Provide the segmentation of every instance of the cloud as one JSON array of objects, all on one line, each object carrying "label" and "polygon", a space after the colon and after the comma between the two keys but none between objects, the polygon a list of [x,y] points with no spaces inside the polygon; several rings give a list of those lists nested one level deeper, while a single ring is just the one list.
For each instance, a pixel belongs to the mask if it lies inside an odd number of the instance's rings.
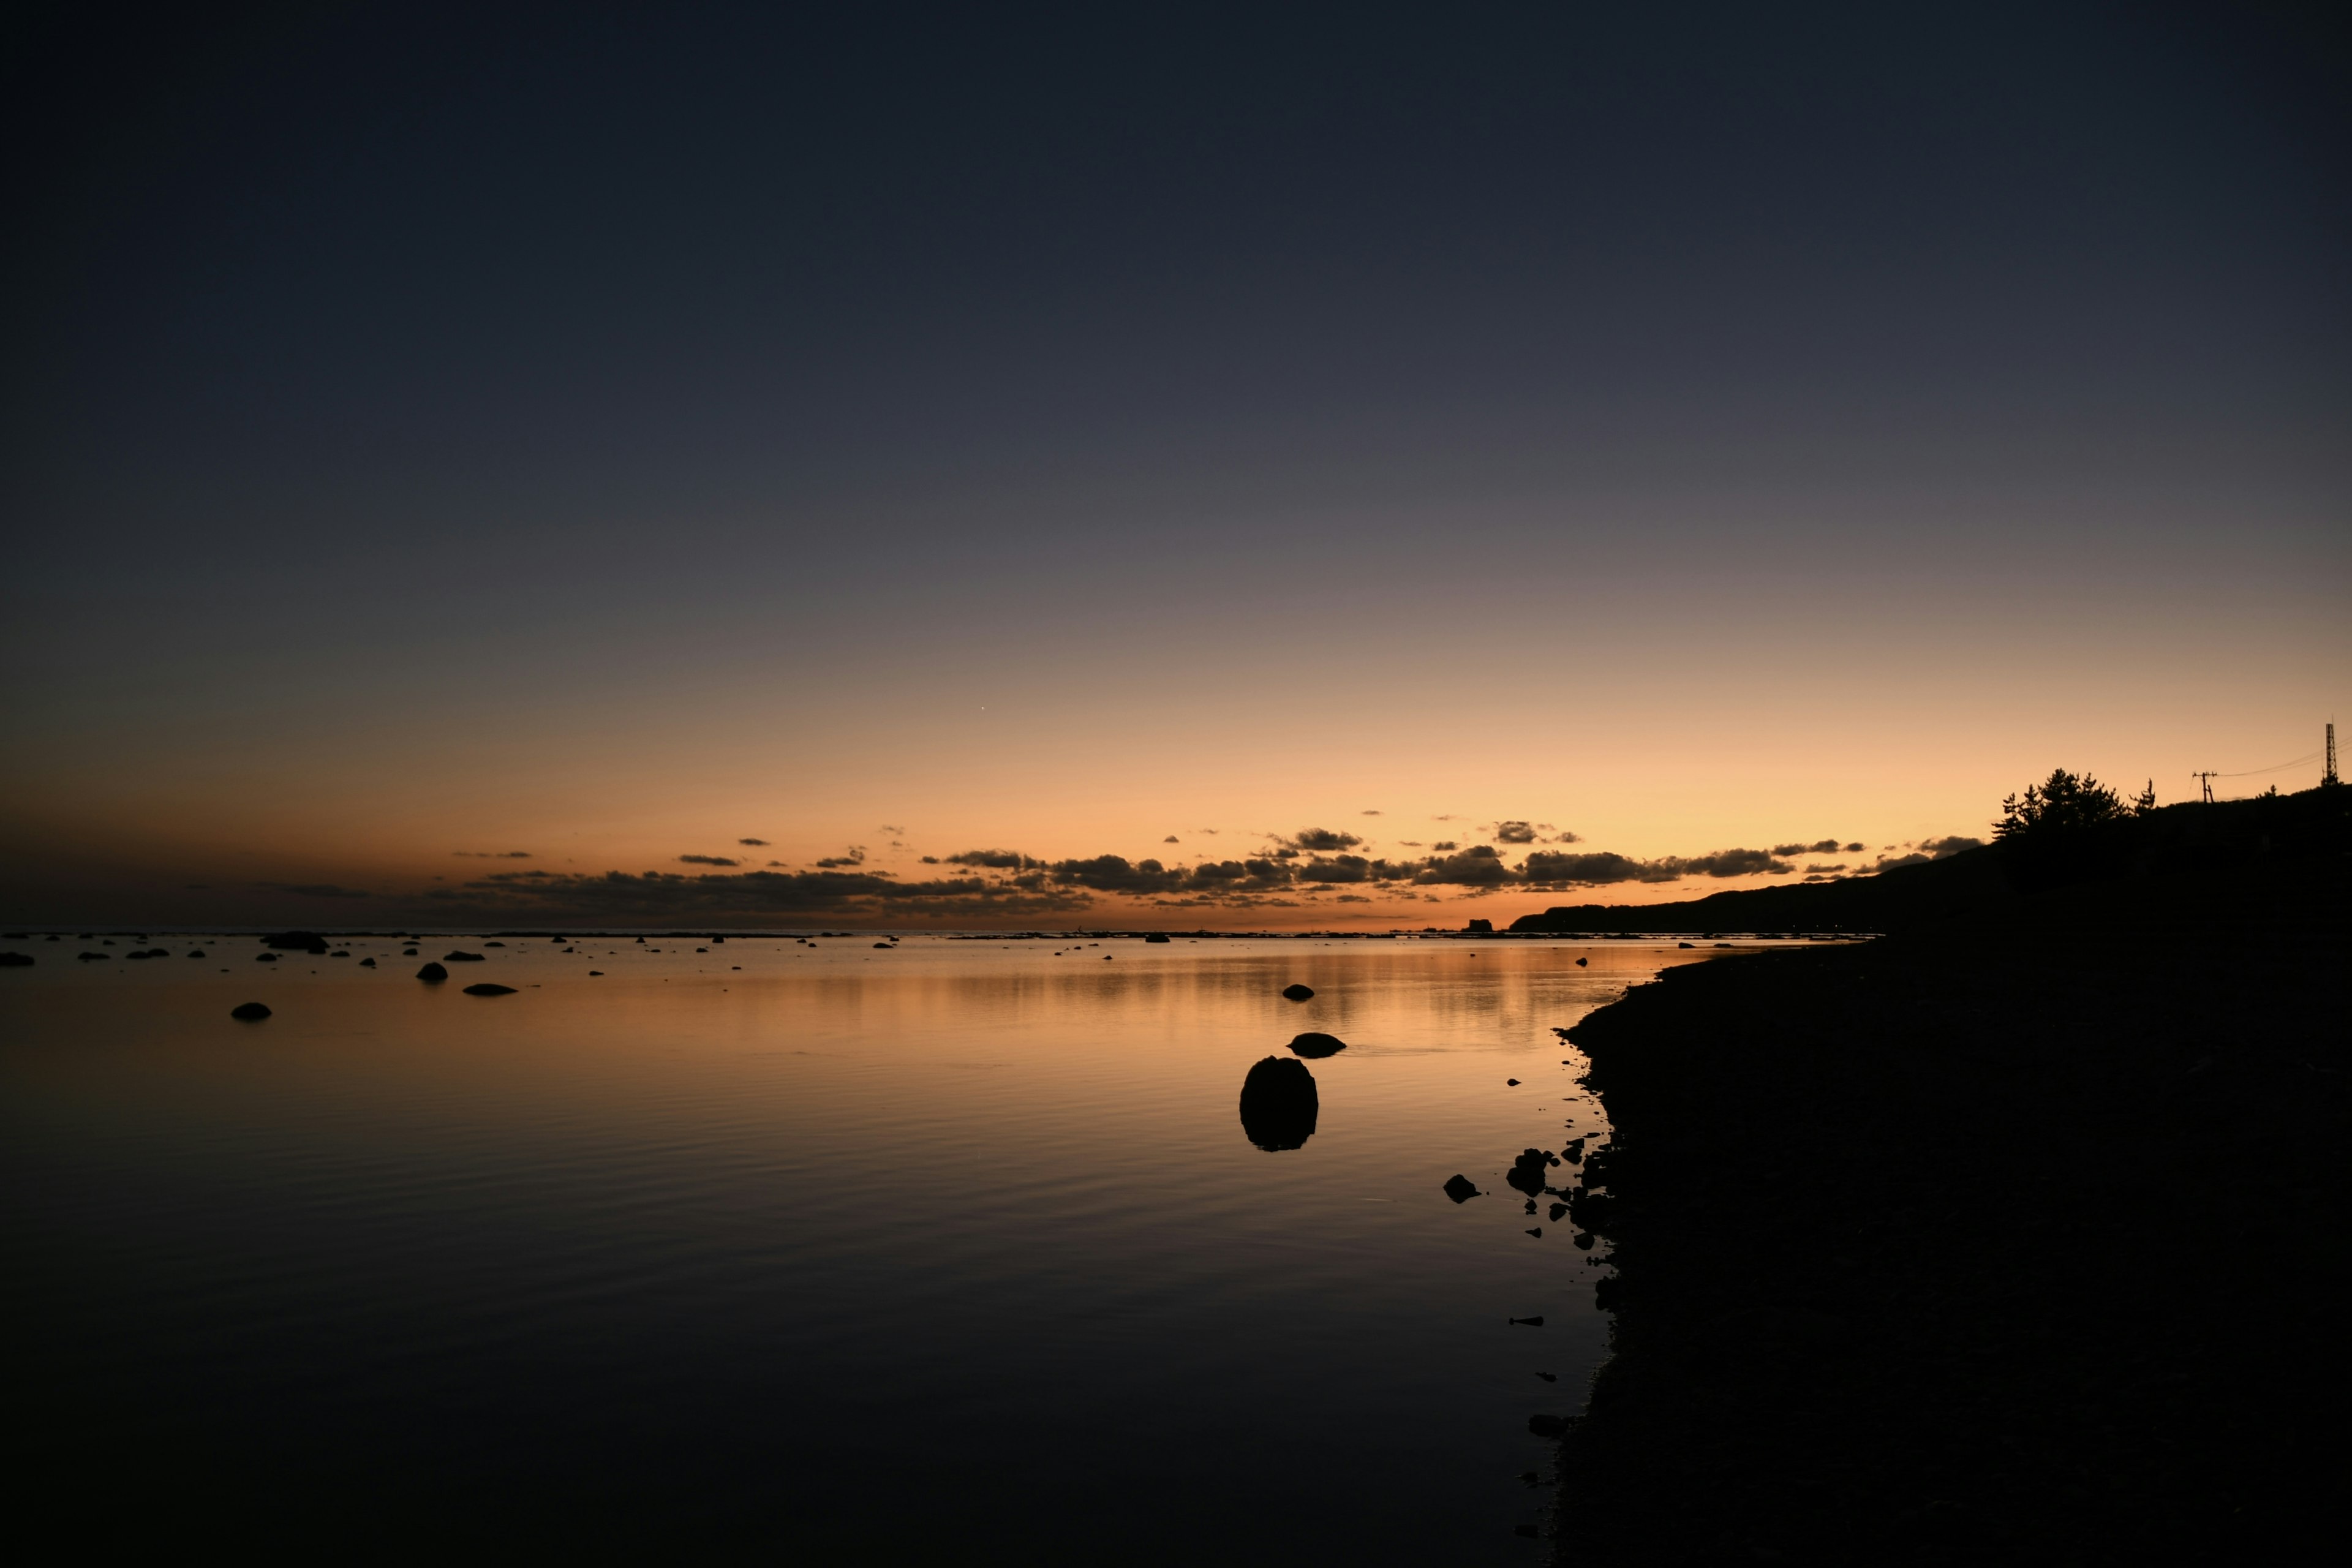
[{"label": "cloud", "polygon": [[738,840],[739,845],[745,847],[763,847],[769,846],[769,841],[756,837],[742,837]]},{"label": "cloud", "polygon": [[1984,840],[1958,835],[1923,841],[1917,847],[1937,860],[1967,850],[1984,847]]},{"label": "cloud", "polygon": [[1360,815],[1370,816],[1377,816],[1384,814],[1379,809],[1367,809],[1360,812]]},{"label": "cloud", "polygon": [[1041,864],[1020,852],[1000,849],[972,849],[944,857],[946,863],[981,868],[1020,869]]},{"label": "cloud", "polygon": [[531,852],[517,850],[503,852],[461,851],[453,852],[454,858],[533,858]]},{"label": "cloud", "polygon": [[736,867],[741,863],[739,859],[724,857],[689,854],[677,857],[680,863],[726,868]]},{"label": "cloud", "polygon": [[1718,878],[1761,874],[1781,875],[1792,872],[1793,867],[1776,858],[1772,853],[1759,849],[1733,848],[1679,861],[1688,874],[1700,874]]},{"label": "cloud", "polygon": [[1486,887],[1499,886],[1513,879],[1514,874],[1502,861],[1499,852],[1491,846],[1480,845],[1444,857],[1433,856],[1421,865],[1412,879],[1416,883]]},{"label": "cloud", "polygon": [[1630,882],[1658,882],[1676,880],[1684,874],[1677,860],[1645,862],[1612,852],[1569,853],[1538,852],[1528,855],[1522,872],[1530,883],[1591,886]]},{"label": "cloud", "polygon": [[1808,864],[1802,869],[1808,877],[1826,876],[1844,872],[1848,868],[1842,862],[1834,864]]},{"label": "cloud", "polygon": [[1322,885],[1362,882],[1371,879],[1371,863],[1365,856],[1342,855],[1332,858],[1317,857],[1297,868],[1294,874],[1299,882]]},{"label": "cloud", "polygon": [[863,864],[866,858],[866,851],[863,846],[851,846],[840,856],[821,858],[814,863],[818,868],[853,868]]},{"label": "cloud", "polygon": [[1775,846],[1770,852],[1774,857],[1788,857],[1810,854],[1833,854],[1841,852],[1841,846],[1837,840],[1831,838],[1809,844],[1794,843]]},{"label": "cloud", "polygon": [[256,885],[270,889],[310,898],[358,899],[371,896],[366,890],[345,888],[331,884],[290,884],[269,882]]},{"label": "cloud", "polygon": [[1303,851],[1324,852],[1349,849],[1361,846],[1363,839],[1358,836],[1345,832],[1318,827],[1302,827],[1294,837],[1278,841],[1286,847]]},{"label": "cloud", "polygon": [[1843,846],[1841,852],[1849,854],[1864,852],[1865,847],[1860,841],[1847,843]]},{"label": "cloud", "polygon": [[1537,841],[1537,830],[1528,822],[1517,820],[1505,820],[1493,825],[1493,835],[1499,843],[1509,845],[1531,844]]},{"label": "cloud", "polygon": [[1438,841],[1429,847],[1435,851],[1451,851],[1454,850],[1459,847],[1455,841]]},{"label": "cloud", "polygon": [[883,835],[890,837],[902,837],[906,830],[902,826],[882,825],[879,830]]},{"label": "cloud", "polygon": [[1163,842],[1169,844],[1175,844],[1180,842],[1179,837],[1171,834],[1164,837]]},{"label": "cloud", "polygon": [[465,896],[491,913],[569,913],[604,917],[642,916],[650,921],[728,915],[847,918],[942,915],[963,919],[1066,911],[1086,907],[1085,897],[1055,889],[1020,889],[971,877],[908,883],[869,872],[755,870],[734,874],[688,875],[650,871],[638,874],[505,873],[466,885]]},{"label": "cloud", "polygon": [[1049,867],[1049,875],[1055,883],[1098,891],[1130,894],[1147,894],[1179,890],[1183,886],[1189,874],[1181,868],[1170,869],[1156,859],[1148,858],[1133,864],[1117,855],[1101,855],[1091,858],[1063,860]]},{"label": "cloud", "polygon": [[1420,841],[1398,841],[1402,847],[1419,848],[1423,847]]},{"label": "cloud", "polygon": [[1867,868],[1863,868],[1864,872],[1874,874],[1905,867],[1930,863],[1933,858],[1927,854],[1911,853],[1890,858],[1883,855],[1877,862]]}]

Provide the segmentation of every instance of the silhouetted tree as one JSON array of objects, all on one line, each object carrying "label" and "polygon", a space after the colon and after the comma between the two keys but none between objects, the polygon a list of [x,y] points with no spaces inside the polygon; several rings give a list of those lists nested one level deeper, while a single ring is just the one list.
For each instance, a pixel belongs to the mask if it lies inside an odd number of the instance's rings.
[{"label": "silhouetted tree", "polygon": [[[2029,785],[2021,798],[2012,794],[2002,802],[2002,818],[1992,826],[1997,840],[2064,834],[2123,818],[2127,811],[2116,794],[2088,774],[2078,775],[2055,768],[2041,785]],[[2152,779],[2149,789],[2136,805],[2143,812],[2153,809]]]}]

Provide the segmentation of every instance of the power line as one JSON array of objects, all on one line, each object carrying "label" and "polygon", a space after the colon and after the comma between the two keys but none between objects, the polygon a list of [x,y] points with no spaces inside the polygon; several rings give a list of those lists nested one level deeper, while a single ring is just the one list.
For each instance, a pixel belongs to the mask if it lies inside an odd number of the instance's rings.
[{"label": "power line", "polygon": [[2208,776],[2217,778],[2250,777],[2304,765],[2321,760],[2322,753],[2316,752],[2282,763],[2261,769],[2237,773],[2211,773]]}]

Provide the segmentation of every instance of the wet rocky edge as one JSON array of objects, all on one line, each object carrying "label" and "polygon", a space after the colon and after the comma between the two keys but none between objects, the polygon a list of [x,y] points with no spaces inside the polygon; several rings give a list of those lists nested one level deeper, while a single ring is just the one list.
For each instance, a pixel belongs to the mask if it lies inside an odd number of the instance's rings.
[{"label": "wet rocky edge", "polygon": [[1613,1248],[1612,1355],[1561,1446],[1558,1559],[1565,1563],[2288,1561],[2347,1504],[2346,1308],[2352,1305],[2352,1063],[2340,998],[2350,868],[2341,797],[2325,812],[2248,835],[2248,853],[2020,895],[1995,927],[1975,920],[1857,946],[1749,955],[1675,969],[1573,1028],[1613,1129],[1606,1208],[1587,1215]]}]

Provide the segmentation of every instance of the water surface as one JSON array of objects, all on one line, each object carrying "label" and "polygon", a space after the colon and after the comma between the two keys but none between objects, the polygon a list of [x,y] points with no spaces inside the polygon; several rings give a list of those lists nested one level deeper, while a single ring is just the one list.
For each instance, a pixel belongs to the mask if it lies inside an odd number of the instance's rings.
[{"label": "water surface", "polygon": [[[1526,1417],[1573,1410],[1604,1343],[1586,1255],[1502,1183],[1514,1154],[1604,1129],[1553,1031],[1692,952],[1629,943],[1254,941],[1071,942],[688,940],[428,940],[487,955],[429,987],[383,939],[259,965],[253,938],[158,939],[172,958],[75,965],[76,943],[8,943],[41,962],[0,974],[0,1207],[8,1323],[26,1366],[13,1400],[16,1473],[92,1541],[227,1529],[249,1542],[390,1557],[473,1542],[604,1552],[784,1550],[826,1561],[1538,1563],[1544,1548],[1513,1533],[1547,1511],[1549,1455]],[[1244,1137],[1236,1105],[1247,1069],[1306,1029],[1339,1036],[1347,1050],[1310,1063],[1319,1110],[1303,1147],[1266,1152]],[[1440,1188],[1457,1171],[1488,1192],[1457,1207]],[[276,1011],[257,1026],[226,1016],[254,998]],[[479,979],[517,986],[509,997],[462,995]]]}]

